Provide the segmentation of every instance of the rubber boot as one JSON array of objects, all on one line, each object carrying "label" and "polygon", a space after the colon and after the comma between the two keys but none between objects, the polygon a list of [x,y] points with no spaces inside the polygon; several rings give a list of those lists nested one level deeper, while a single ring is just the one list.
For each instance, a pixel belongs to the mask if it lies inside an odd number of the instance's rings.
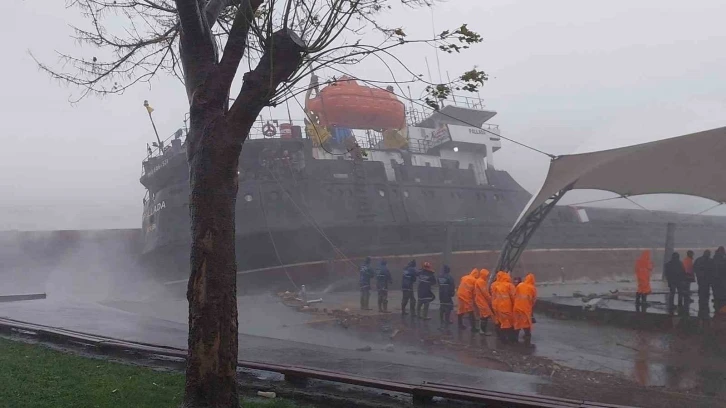
[{"label": "rubber boot", "polygon": [[411,299],[410,308],[410,312],[412,316],[412,318],[414,318],[416,313],[415,309],[417,304],[416,300],[412,295]]},{"label": "rubber boot", "polygon": [[489,320],[488,316],[487,318],[482,318],[480,322],[480,330],[483,335],[487,336],[491,336],[491,333],[487,331],[487,325]]},{"label": "rubber boot", "polygon": [[415,312],[414,317],[419,318],[421,317],[421,311],[423,304],[420,300],[419,300],[416,305],[416,309]]},{"label": "rubber boot", "polygon": [[459,314],[457,315],[458,321],[458,329],[461,330],[465,330],[466,328],[466,326],[464,326],[464,322],[463,321],[464,316],[463,314]]},{"label": "rubber boot", "polygon": [[384,313],[388,313],[388,308],[387,310],[388,302],[387,300],[382,302],[383,307],[383,311]]},{"label": "rubber boot", "polygon": [[531,329],[525,329],[523,338],[525,346],[528,347],[532,347],[531,340],[532,336],[531,333]]},{"label": "rubber boot", "polygon": [[429,303],[428,302],[423,305],[423,315],[419,317],[422,318],[424,320],[430,320],[430,318],[428,316],[429,307]]},{"label": "rubber boot", "polygon": [[474,312],[469,312],[469,316],[471,324],[471,329],[472,333],[477,333],[479,332]]}]

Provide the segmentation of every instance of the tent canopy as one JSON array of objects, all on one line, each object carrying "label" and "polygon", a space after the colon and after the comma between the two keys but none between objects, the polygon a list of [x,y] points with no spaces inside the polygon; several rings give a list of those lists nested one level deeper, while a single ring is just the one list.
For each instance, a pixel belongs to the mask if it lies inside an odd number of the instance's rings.
[{"label": "tent canopy", "polygon": [[710,199],[720,203],[726,202],[726,127],[714,129],[663,140],[614,149],[581,154],[564,155],[552,160],[546,180],[540,190],[531,200],[519,218],[518,223],[556,193],[570,186],[573,189],[593,189],[609,191],[626,197],[638,195],[664,193],[691,195]]}]

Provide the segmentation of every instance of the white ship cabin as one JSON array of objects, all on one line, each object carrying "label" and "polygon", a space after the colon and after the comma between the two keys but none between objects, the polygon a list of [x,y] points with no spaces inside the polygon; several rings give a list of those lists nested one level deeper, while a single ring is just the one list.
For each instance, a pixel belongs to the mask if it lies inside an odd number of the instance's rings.
[{"label": "white ship cabin", "polygon": [[[500,131],[498,125],[484,123],[495,116],[497,112],[480,109],[481,105],[466,103],[450,103],[421,120],[416,120],[416,115],[409,113],[410,124],[399,132],[409,143],[399,148],[385,148],[382,133],[373,131],[365,131],[361,134],[355,133],[360,146],[366,148],[368,155],[367,160],[383,162],[388,180],[396,181],[393,163],[419,166],[470,169],[474,171],[477,184],[487,185],[486,169],[494,169],[493,153],[501,148]],[[349,159],[342,148],[331,148],[313,147],[313,155],[316,159],[327,160],[340,160]]]}]

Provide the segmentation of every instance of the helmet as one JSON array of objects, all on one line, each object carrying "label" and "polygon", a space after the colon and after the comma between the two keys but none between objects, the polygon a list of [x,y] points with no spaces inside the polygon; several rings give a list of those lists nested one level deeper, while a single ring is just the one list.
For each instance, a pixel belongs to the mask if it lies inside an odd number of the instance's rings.
[{"label": "helmet", "polygon": [[431,270],[432,268],[430,262],[427,261],[423,263],[423,269],[426,270]]}]

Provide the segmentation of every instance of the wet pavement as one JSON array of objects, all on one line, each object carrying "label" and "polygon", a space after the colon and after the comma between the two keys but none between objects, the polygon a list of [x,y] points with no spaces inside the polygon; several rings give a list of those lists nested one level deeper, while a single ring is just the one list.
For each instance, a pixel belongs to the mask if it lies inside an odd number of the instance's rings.
[{"label": "wet pavement", "polygon": [[[349,333],[323,333],[305,324],[307,316],[283,305],[272,294],[239,298],[240,319],[239,358],[253,361],[297,365],[342,372],[375,378],[416,383],[431,381],[457,384],[493,390],[535,394],[538,385],[548,382],[538,377],[481,368],[465,364],[450,358],[430,355],[423,358],[416,347],[399,346],[392,352],[384,350],[386,344],[361,340]],[[185,300],[112,301],[103,303],[48,299],[0,304],[0,317],[13,319],[126,340],[178,347],[186,347],[187,331],[187,305]],[[372,351],[355,351],[364,346],[370,346]]]},{"label": "wet pavement", "polygon": [[[282,364],[290,364],[337,371],[375,378],[418,383],[425,381],[442,382],[508,392],[535,393],[550,381],[547,377],[510,372],[506,364],[465,353],[434,349],[420,339],[438,330],[438,305],[433,303],[429,322],[404,320],[413,334],[390,339],[391,327],[363,334],[339,324],[339,320],[323,313],[302,313],[283,304],[279,297],[268,294],[238,297],[240,340],[239,359]],[[726,358],[704,342],[703,337],[673,332],[648,332],[593,324],[583,321],[565,321],[538,315],[532,338],[536,348],[521,353],[548,359],[557,364],[575,369],[623,376],[645,386],[666,387],[670,390],[721,395],[726,371]],[[127,300],[83,301],[49,295],[48,299],[0,304],[0,317],[13,319],[127,340],[184,348],[187,335],[187,304],[185,299],[150,296],[143,300]],[[383,320],[386,327],[401,324],[399,291],[389,293],[389,308],[393,313],[382,316],[375,312],[358,312],[358,292],[309,293],[309,298],[323,297],[323,302],[314,306],[320,309],[344,309]],[[633,282],[613,282],[603,283],[552,284],[539,286],[539,295],[564,298],[576,290],[586,294],[618,290],[625,293],[634,289]],[[452,340],[476,347],[498,348],[494,337],[473,336],[466,332]],[[376,293],[371,295],[371,305],[375,306]],[[371,351],[357,351],[368,347]]]},{"label": "wet pavement", "polygon": [[[625,376],[643,386],[667,387],[674,390],[690,390],[696,388],[711,388],[711,393],[714,386],[708,377],[726,378],[726,355],[704,341],[703,336],[683,334],[675,331],[669,332],[642,331],[603,325],[595,325],[585,321],[556,320],[545,316],[537,316],[537,322],[533,330],[533,343],[537,346],[526,354],[546,358],[558,364],[580,370]],[[584,283],[546,286],[538,289],[538,294],[571,293],[576,290],[586,294],[606,292],[617,289],[625,293],[633,287],[631,282],[610,282],[605,284]],[[363,314],[380,315],[376,312],[360,312],[358,293],[353,292],[323,293],[324,302],[316,307],[347,309]],[[408,317],[404,319],[408,327],[419,332],[421,337],[438,330],[438,305],[432,304],[428,323],[417,320],[412,323]],[[392,291],[389,295],[390,318],[401,321],[400,292]],[[455,336],[457,341],[481,347],[482,336],[471,337],[467,334]],[[468,356],[457,354],[452,358],[472,364]],[[366,339],[385,339],[387,335],[382,333],[377,335],[369,334]],[[488,337],[485,347],[497,348],[493,337]],[[376,304],[376,294],[371,295],[371,306]],[[634,310],[634,302],[622,301]],[[653,282],[653,290],[659,290],[659,283]],[[486,362],[479,361],[473,364],[486,365]],[[582,299],[573,299],[583,305]]]}]

